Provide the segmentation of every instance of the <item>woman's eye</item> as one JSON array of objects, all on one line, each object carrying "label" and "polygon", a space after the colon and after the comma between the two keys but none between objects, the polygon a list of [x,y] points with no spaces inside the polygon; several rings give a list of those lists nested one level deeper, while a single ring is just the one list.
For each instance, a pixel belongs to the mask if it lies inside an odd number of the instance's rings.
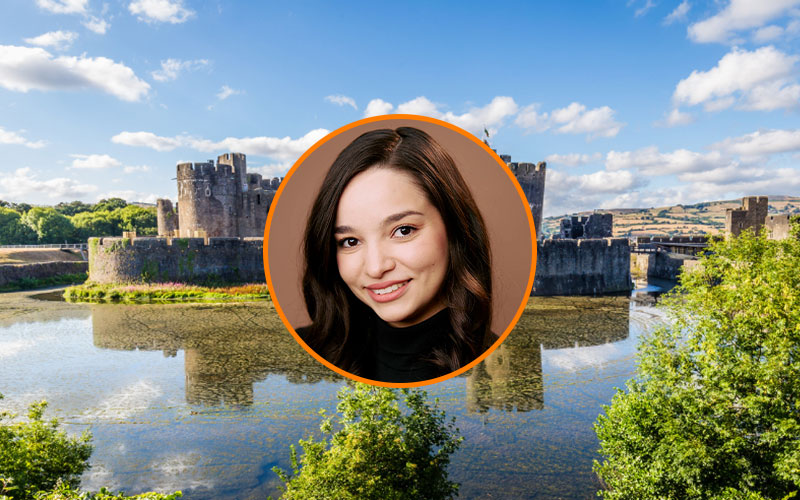
[{"label": "woman's eye", "polygon": [[394,236],[399,237],[407,237],[411,235],[417,229],[412,226],[399,226],[394,232]]},{"label": "woman's eye", "polygon": [[349,237],[351,238],[344,238],[339,241],[339,246],[345,248],[351,248],[357,245],[359,241],[355,238]]}]

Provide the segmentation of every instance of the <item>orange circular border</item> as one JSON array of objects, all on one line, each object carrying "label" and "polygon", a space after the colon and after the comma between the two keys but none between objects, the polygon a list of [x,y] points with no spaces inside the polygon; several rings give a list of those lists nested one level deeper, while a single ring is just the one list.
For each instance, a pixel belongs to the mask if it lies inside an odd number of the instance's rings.
[{"label": "orange circular border", "polygon": [[531,293],[535,274],[537,250],[535,226],[527,199],[518,181],[506,164],[490,147],[470,133],[450,123],[426,116],[406,114],[395,114],[391,115],[383,115],[362,119],[344,126],[330,133],[318,141],[305,152],[294,164],[282,181],[270,205],[276,205],[286,184],[293,174],[314,151],[329,140],[346,131],[364,124],[381,121],[407,119],[427,122],[448,128],[460,134],[481,147],[493,157],[510,178],[517,191],[524,206],[530,229],[532,251],[530,273],[523,300],[510,324],[494,343],[478,357],[468,364],[446,375],[423,381],[404,383],[392,383],[373,380],[355,375],[336,366],[324,358],[306,344],[293,328],[278,303],[270,274],[268,256],[270,227],[275,211],[270,208],[266,222],[263,243],[263,257],[266,280],[272,301],[281,320],[298,343],[313,357],[328,368],[349,379],[372,385],[390,388],[408,388],[424,386],[444,381],[464,373],[482,361],[502,343],[520,319]]}]

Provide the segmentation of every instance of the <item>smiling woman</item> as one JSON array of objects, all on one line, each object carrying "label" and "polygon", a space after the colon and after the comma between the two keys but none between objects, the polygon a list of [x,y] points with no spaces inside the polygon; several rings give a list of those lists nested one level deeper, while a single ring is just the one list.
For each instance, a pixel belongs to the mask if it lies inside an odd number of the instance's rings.
[{"label": "smiling woman", "polygon": [[325,359],[351,373],[373,380],[388,382],[412,382],[437,378],[468,364],[496,339],[489,331],[491,316],[491,276],[489,242],[484,222],[470,192],[449,154],[425,132],[411,127],[370,131],[358,137],[339,154],[324,180],[309,217],[304,239],[305,269],[302,288],[312,325],[298,331],[305,342]]},{"label": "smiling woman", "polygon": [[370,383],[396,387],[418,386],[462,373],[488,354],[507,335],[521,314],[532,286],[535,247],[530,210],[519,185],[499,157],[471,134],[438,120],[410,115],[394,115],[364,119],[334,132],[308,150],[288,173],[271,207],[265,234],[265,268],[275,308],[300,344],[322,363],[346,376]]}]

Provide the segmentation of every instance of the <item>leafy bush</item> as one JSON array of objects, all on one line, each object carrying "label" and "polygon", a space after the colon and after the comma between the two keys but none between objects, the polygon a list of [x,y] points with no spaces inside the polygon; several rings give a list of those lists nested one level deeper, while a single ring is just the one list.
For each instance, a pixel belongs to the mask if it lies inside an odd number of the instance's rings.
[{"label": "leafy bush", "polygon": [[181,491],[169,494],[162,494],[153,492],[149,492],[132,496],[125,496],[124,493],[115,493],[111,492],[105,488],[96,493],[76,490],[65,484],[59,484],[53,491],[45,492],[41,492],[35,496],[35,500],[175,500],[183,495]]},{"label": "leafy bush", "polygon": [[0,491],[11,499],[32,499],[37,491],[53,489],[59,481],[68,486],[77,486],[81,474],[88,466],[88,460],[92,451],[89,434],[85,433],[78,437],[71,437],[61,430],[57,419],[46,421],[42,418],[47,403],[41,402],[30,405],[27,422],[10,422],[14,415],[6,411],[0,411],[0,476],[5,484],[4,491]]},{"label": "leafy bush", "polygon": [[711,255],[704,257],[699,268],[682,275],[679,291],[667,303],[672,322],[642,339],[636,378],[627,383],[627,392],[619,391],[595,425],[604,461],[595,463],[595,470],[608,489],[600,493],[607,499],[682,499],[787,498],[800,488],[800,277],[800,232],[796,224],[791,238],[774,242],[745,230],[738,238],[710,242]]},{"label": "leafy bush", "polygon": [[[447,479],[447,467],[451,454],[459,447],[461,440],[453,421],[446,422],[445,413],[437,408],[436,401],[432,407],[426,403],[427,394],[423,391],[395,390],[358,384],[340,390],[337,416],[324,417],[320,429],[325,437],[317,442],[313,437],[299,441],[304,453],[299,459],[295,448],[291,447],[292,477],[279,468],[273,469],[286,485],[282,499],[367,499],[384,500],[407,499],[440,499],[451,498],[457,494],[458,485]],[[405,409],[401,410],[399,398],[402,394]]]}]

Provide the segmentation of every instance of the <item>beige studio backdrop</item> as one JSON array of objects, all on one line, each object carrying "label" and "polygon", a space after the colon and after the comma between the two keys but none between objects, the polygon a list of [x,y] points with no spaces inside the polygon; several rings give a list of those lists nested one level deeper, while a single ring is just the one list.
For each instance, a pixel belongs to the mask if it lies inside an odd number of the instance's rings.
[{"label": "beige studio backdrop", "polygon": [[268,271],[274,290],[274,299],[293,328],[311,324],[302,295],[301,283],[304,266],[302,239],[310,209],[329,168],[342,149],[360,135],[372,130],[408,126],[425,131],[449,152],[471,191],[488,229],[492,259],[493,312],[492,331],[499,335],[503,334],[514,319],[524,299],[529,295],[534,262],[532,239],[532,226],[528,204],[497,156],[488,152],[484,147],[453,129],[451,125],[424,117],[415,118],[408,115],[388,115],[366,121],[331,137],[294,166],[282,183],[281,188],[271,207],[271,220],[268,224],[265,247],[268,252]]}]

